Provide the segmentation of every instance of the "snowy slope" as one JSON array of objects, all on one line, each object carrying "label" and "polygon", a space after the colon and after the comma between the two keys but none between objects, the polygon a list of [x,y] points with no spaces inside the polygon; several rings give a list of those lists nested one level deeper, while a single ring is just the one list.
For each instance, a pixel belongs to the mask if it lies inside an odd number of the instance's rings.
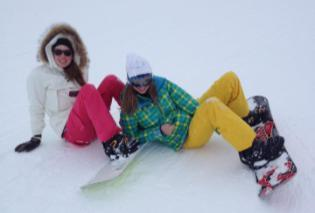
[{"label": "snowy slope", "polygon": [[[12,0],[0,0],[0,59],[1,65],[0,94],[1,100],[0,115],[1,119],[0,138],[0,211],[5,213],[20,212],[203,212],[313,212],[315,207],[315,169],[314,121],[315,61],[315,2],[311,0],[290,1],[253,0],[225,1],[199,0],[150,1],[142,0],[91,1],[77,0],[66,1]],[[286,185],[280,188],[268,199],[262,200],[257,197],[257,189],[251,172],[241,165],[236,152],[219,136],[214,136],[204,148],[177,153],[158,145],[149,146],[136,160],[123,176],[116,181],[81,191],[79,187],[98,171],[107,160],[98,141],[87,147],[77,147],[59,140],[47,125],[42,145],[31,153],[15,154],[14,146],[30,137],[28,106],[25,89],[26,76],[33,67],[37,65],[36,58],[39,37],[50,24],[57,22],[68,22],[79,31],[88,48],[90,59],[90,82],[97,85],[106,74],[114,73],[125,81],[124,65],[126,52],[135,52],[147,58],[151,63],[155,74],[169,78],[197,97],[216,79],[227,70],[234,70],[241,79],[247,96],[262,94],[268,97],[279,129],[286,139],[286,145],[298,167],[298,175]],[[111,109],[118,121],[118,108],[116,104]]]}]

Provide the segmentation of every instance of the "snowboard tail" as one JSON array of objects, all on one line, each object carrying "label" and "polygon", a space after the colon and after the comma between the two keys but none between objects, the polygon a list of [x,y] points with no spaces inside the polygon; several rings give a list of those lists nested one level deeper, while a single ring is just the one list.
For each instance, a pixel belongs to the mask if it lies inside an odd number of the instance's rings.
[{"label": "snowboard tail", "polygon": [[142,145],[138,150],[131,154],[127,157],[121,158],[117,160],[108,161],[98,172],[95,176],[91,178],[88,182],[80,187],[81,189],[85,189],[95,185],[98,184],[110,181],[114,179],[123,174],[123,173],[130,165],[145,146],[146,145]]},{"label": "snowboard tail", "polygon": [[[274,158],[269,159],[269,162],[262,167],[254,170],[255,175],[257,183],[260,188],[258,195],[261,197],[268,195],[270,193],[276,188],[284,183],[288,182],[297,172],[297,168],[291,157],[288,152],[285,146],[283,145]],[[267,98],[262,96],[254,96],[250,98],[249,97],[248,102],[251,110],[263,110],[262,116],[251,125],[253,129],[256,133],[256,138],[267,144],[268,139],[272,137],[279,136],[279,133],[272,116]]]}]

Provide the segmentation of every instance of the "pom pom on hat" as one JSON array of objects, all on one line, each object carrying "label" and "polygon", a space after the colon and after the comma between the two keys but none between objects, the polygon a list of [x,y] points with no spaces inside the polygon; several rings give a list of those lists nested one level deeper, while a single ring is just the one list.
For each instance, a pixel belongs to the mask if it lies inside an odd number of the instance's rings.
[{"label": "pom pom on hat", "polygon": [[147,60],[135,54],[128,54],[126,60],[126,70],[128,79],[142,75],[148,74],[152,74],[152,70],[150,65],[147,61]]}]

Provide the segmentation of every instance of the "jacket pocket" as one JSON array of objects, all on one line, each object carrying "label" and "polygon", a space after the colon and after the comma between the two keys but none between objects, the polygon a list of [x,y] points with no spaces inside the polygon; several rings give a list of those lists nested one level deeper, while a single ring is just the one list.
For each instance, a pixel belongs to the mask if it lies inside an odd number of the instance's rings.
[{"label": "jacket pocket", "polygon": [[58,105],[58,110],[61,111],[68,109],[72,107],[75,101],[75,97],[70,97],[69,93],[70,91],[70,89],[64,88],[66,89],[61,89],[57,90],[57,94],[58,100],[57,99]]}]

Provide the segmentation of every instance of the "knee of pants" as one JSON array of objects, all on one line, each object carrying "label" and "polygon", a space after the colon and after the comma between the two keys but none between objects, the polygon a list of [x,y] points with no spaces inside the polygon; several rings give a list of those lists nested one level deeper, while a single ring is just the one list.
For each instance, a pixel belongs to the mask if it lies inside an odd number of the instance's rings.
[{"label": "knee of pants", "polygon": [[101,83],[98,88],[98,90],[101,95],[105,94],[115,98],[117,102],[118,101],[119,103],[119,97],[123,90],[125,86],[125,85],[119,78],[112,74],[107,76],[106,76]]},{"label": "knee of pants", "polygon": [[106,76],[105,76],[102,82],[102,84],[111,85],[113,82],[120,81],[117,76],[114,75],[114,74],[110,74]]},{"label": "knee of pants", "polygon": [[[230,87],[236,89],[237,86],[239,82],[239,79],[235,72],[231,71],[227,72],[219,79],[219,80],[215,82],[219,88],[221,90],[225,90],[229,91]],[[224,93],[227,91],[217,91],[220,92]]]},{"label": "knee of pants", "polygon": [[223,78],[229,81],[239,80],[239,79],[236,73],[232,71],[228,71],[230,72],[226,72],[223,76],[222,78]]}]

